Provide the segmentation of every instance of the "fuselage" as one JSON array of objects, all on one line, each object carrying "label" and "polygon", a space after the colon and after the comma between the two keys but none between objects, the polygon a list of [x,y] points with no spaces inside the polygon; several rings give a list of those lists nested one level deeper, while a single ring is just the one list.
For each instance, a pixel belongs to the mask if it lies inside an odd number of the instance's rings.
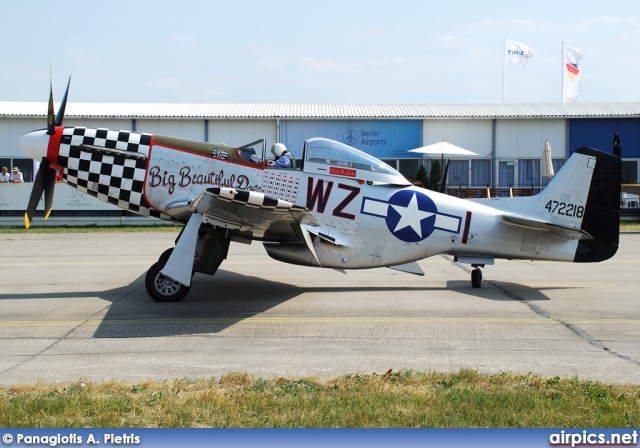
[{"label": "fuselage", "polygon": [[[189,215],[188,205],[210,187],[224,187],[244,191],[254,191],[304,207],[312,213],[323,237],[314,239],[318,262],[324,267],[356,269],[399,265],[443,253],[459,256],[468,256],[523,259],[572,260],[577,242],[556,236],[500,224],[495,216],[496,209],[489,206],[445,195],[410,185],[398,172],[378,165],[367,165],[367,159],[345,162],[351,156],[345,144],[336,149],[345,153],[334,159],[322,139],[312,139],[297,170],[270,169],[265,166],[264,155],[227,146],[133,132],[79,127],[57,127],[51,136],[35,131],[21,138],[20,146],[36,160],[45,155],[62,173],[67,184],[108,203],[139,214],[185,223]],[[268,233],[255,234],[243,232],[243,238],[284,243],[294,242],[269,239]],[[297,255],[285,261],[315,265],[314,257]],[[301,249],[291,245],[292,253]]]}]

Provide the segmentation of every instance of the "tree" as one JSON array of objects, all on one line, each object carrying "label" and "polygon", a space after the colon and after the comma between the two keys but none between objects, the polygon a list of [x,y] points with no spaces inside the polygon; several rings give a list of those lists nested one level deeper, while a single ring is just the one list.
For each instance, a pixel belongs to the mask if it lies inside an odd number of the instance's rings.
[{"label": "tree", "polygon": [[416,181],[421,181],[423,186],[427,187],[429,182],[427,176],[426,171],[423,165],[421,165],[416,175]]},{"label": "tree", "polygon": [[435,191],[439,191],[440,187],[441,177],[441,166],[439,160],[434,160],[432,163],[430,173],[429,172],[428,188]]}]

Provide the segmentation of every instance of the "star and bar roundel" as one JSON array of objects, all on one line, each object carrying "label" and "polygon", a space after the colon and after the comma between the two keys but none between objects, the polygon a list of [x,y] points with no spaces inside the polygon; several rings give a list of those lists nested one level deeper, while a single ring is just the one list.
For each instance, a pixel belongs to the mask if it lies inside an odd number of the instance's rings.
[{"label": "star and bar roundel", "polygon": [[436,229],[459,234],[461,225],[461,217],[438,212],[436,205],[429,196],[414,190],[402,190],[393,194],[387,202],[376,198],[363,197],[361,213],[377,217],[384,218],[389,231],[397,238],[405,242],[419,242],[430,236]]}]

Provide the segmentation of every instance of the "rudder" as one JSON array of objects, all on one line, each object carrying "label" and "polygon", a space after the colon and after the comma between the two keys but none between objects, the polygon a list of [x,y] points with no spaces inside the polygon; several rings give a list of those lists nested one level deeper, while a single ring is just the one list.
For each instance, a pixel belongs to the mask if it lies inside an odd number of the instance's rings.
[{"label": "rudder", "polygon": [[583,154],[596,159],[594,170],[590,184],[581,229],[591,235],[594,239],[580,240],[574,258],[574,262],[597,262],[606,260],[612,257],[617,251],[619,244],[620,200],[622,163],[620,158],[591,148],[582,147],[576,150],[576,153]]}]

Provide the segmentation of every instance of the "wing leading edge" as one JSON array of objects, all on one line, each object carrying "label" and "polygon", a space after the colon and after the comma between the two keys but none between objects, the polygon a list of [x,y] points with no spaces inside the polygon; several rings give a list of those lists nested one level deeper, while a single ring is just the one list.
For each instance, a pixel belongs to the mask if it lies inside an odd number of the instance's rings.
[{"label": "wing leading edge", "polygon": [[231,230],[236,236],[253,240],[276,241],[300,240],[295,228],[302,224],[318,225],[308,209],[270,196],[260,192],[239,190],[223,187],[213,187],[206,190],[190,204],[190,208],[193,212],[204,215],[203,222]]}]

